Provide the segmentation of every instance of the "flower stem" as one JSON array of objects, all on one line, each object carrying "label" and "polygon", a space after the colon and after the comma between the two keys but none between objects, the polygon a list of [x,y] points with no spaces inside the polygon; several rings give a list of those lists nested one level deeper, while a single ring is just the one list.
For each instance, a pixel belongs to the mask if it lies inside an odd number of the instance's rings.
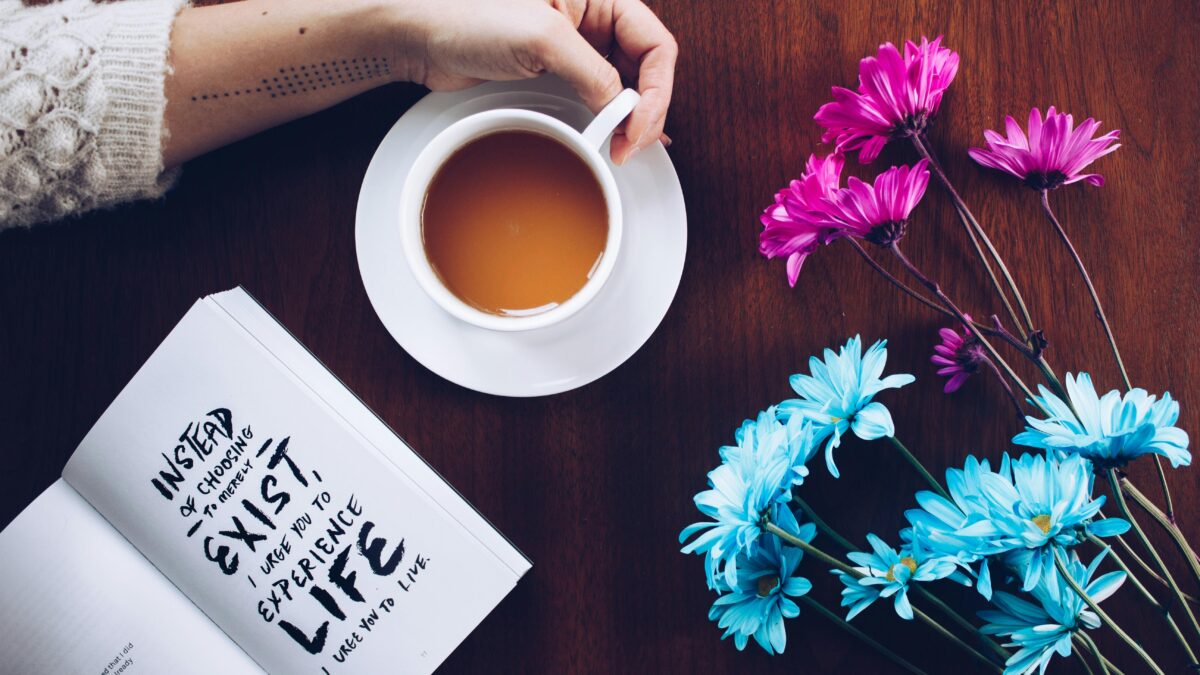
[{"label": "flower stem", "polygon": [[1025,334],[1031,333],[1034,329],[1032,319],[1021,295],[1009,271],[990,240],[950,181],[936,158],[919,134],[911,136],[913,143],[918,153],[928,161],[940,183],[950,196],[961,221],[992,284],[1003,303],[1015,326],[1021,327],[1021,322],[1018,318],[1007,295],[1002,289],[993,269],[979,243],[981,239],[999,268],[1025,319]]},{"label": "flower stem", "polygon": [[949,500],[950,496],[940,483],[924,466],[902,442],[894,436],[887,436],[890,442],[902,455],[923,477],[930,486],[941,496]]},{"label": "flower stem", "polygon": [[1135,487],[1127,477],[1121,477],[1119,482],[1122,489],[1127,494],[1168,533],[1182,555],[1187,561],[1194,577],[1200,584],[1200,560],[1177,524],[1169,515],[1164,513],[1155,505],[1151,502],[1147,496]]},{"label": "flower stem", "polygon": [[1086,648],[1094,654],[1103,668],[1112,675],[1124,675],[1124,673],[1114,664],[1100,653],[1097,646],[1094,651],[1089,645],[1096,645],[1088,636],[1081,636],[1082,630],[1072,634],[1072,639],[1080,649]]},{"label": "flower stem", "polygon": [[[1096,675],[1096,671],[1092,670],[1092,665],[1088,663],[1086,658],[1084,658],[1084,652],[1077,650],[1073,650],[1069,652],[1075,654],[1075,661],[1078,661],[1082,668],[1084,666],[1084,672],[1088,675]],[[1109,675],[1109,670],[1104,667],[1104,663],[1100,663],[1100,670],[1102,670],[1105,675]]]},{"label": "flower stem", "polygon": [[[774,535],[838,570],[856,578],[862,578],[866,575],[856,569],[816,547],[784,530],[775,524],[768,521],[762,526],[765,531]],[[915,616],[928,626],[955,644],[975,658],[991,667],[996,672],[1001,672],[994,662],[964,641],[953,634],[936,621],[916,607],[912,607]]]},{"label": "flower stem", "polygon": [[1131,382],[1117,346],[1114,335],[1090,276],[1082,260],[1070,239],[1052,209],[1048,197],[1049,193],[1048,189],[1041,189],[1040,194],[1040,199],[1043,210],[1063,243],[1068,250],[1087,288],[1094,306],[1095,314],[1101,323],[1127,389],[1133,388]]},{"label": "flower stem", "polygon": [[1006,661],[1011,655],[1008,651],[980,631],[978,627],[972,624],[946,603],[922,586],[916,585],[910,587],[917,592],[921,597],[940,609],[950,619],[968,632],[975,633],[981,642],[995,653],[1002,661]]},{"label": "flower stem", "polygon": [[1187,602],[1182,591],[1174,579],[1168,568],[1131,512],[1125,499],[1124,494],[1119,485],[1115,469],[1109,469],[1106,473],[1114,498],[1123,517],[1127,520],[1167,582],[1179,604],[1182,605],[1191,623],[1193,629],[1200,635],[1200,626],[1191,607]]},{"label": "flower stem", "polygon": [[[1114,538],[1121,547],[1124,552],[1150,577],[1169,590],[1170,587],[1166,580],[1160,575],[1137,553],[1123,536],[1115,536]],[[1200,605],[1200,600],[1186,592],[1183,594],[1186,601],[1196,605]],[[1096,541],[1102,546],[1107,545],[1097,538]]]},{"label": "flower stem", "polygon": [[[886,280],[895,286],[902,292],[929,308],[951,319],[957,319],[953,313],[936,302],[923,295],[898,279],[879,264],[864,248],[855,238],[846,238],[864,260]],[[976,328],[989,335],[1000,335],[995,329],[978,322],[972,321]]]},{"label": "flower stem", "polygon": [[[1103,675],[1109,675],[1109,670],[1106,664],[1106,660],[1101,653],[1097,644],[1083,631],[1080,631],[1075,634],[1079,635],[1081,640],[1086,644],[1096,659]],[[1080,651],[1076,651],[1080,661],[1090,675],[1093,672]]]},{"label": "flower stem", "polygon": [[983,359],[1003,387],[1006,394],[1014,408],[1019,422],[1023,423],[1025,419],[1025,415],[1019,400],[1016,396],[1004,375],[990,359]]},{"label": "flower stem", "polygon": [[[1085,284],[1093,304],[1095,314],[1102,326],[1126,388],[1128,390],[1133,388],[1131,381],[1117,345],[1111,325],[1105,313],[1097,292],[1085,265],[1065,230],[1050,205],[1048,189],[1041,189],[1040,194],[1040,203],[1048,219],[1071,256]],[[1166,512],[1169,519],[1174,520],[1173,502],[1160,456],[1154,455],[1158,475],[1166,506]]]},{"label": "flower stem", "polygon": [[1063,385],[1046,359],[1040,347],[1036,348],[1023,343],[1015,336],[1005,329],[999,317],[993,314],[991,318],[995,327],[995,333],[1030,360],[1039,370],[1057,394],[1071,406],[1070,399]]},{"label": "flower stem", "polygon": [[795,495],[793,495],[792,501],[796,503],[807,516],[817,527],[821,531],[835,541],[839,546],[848,551],[854,551],[858,549],[847,539],[835,530],[815,512],[815,510],[802,499]]},{"label": "flower stem", "polygon": [[926,675],[925,672],[893,652],[809,596],[805,595],[798,600],[847,632],[861,640],[900,667],[915,675]]},{"label": "flower stem", "polygon": [[1158,601],[1149,591],[1118,554],[1102,541],[1094,535],[1089,535],[1089,540],[1104,549],[1109,550],[1109,556],[1120,569],[1125,572],[1127,577],[1151,607],[1161,614],[1171,631],[1185,651],[1191,664],[1196,664],[1197,660],[1195,654],[1170,613],[1170,609]]},{"label": "flower stem", "polygon": [[937,283],[928,277],[915,266],[902,251],[897,242],[889,244],[889,248],[900,261],[907,271],[939,299],[946,308],[953,312],[983,346],[997,365],[1001,366],[1010,379],[1015,383],[1030,400],[1034,400],[1034,395],[1006,361],[1000,355],[992,344],[968,321],[963,313],[946,295]]},{"label": "flower stem", "polygon": [[[969,632],[976,633],[980,640],[984,643],[1004,661],[1011,655],[992,639],[980,632],[979,628],[970,623],[951,607],[931,592],[920,586],[910,587],[938,608],[955,623]],[[823,534],[827,535],[847,551],[857,551],[860,550],[816,514],[814,509],[800,498],[794,496],[793,500]]]},{"label": "flower stem", "polygon": [[1146,663],[1158,675],[1165,675],[1163,671],[1144,649],[1134,640],[1105,612],[1099,606],[1076,581],[1064,564],[1060,551],[1055,549],[1053,553],[1055,564],[1060,576],[1101,620],[1119,637],[1129,645]]}]

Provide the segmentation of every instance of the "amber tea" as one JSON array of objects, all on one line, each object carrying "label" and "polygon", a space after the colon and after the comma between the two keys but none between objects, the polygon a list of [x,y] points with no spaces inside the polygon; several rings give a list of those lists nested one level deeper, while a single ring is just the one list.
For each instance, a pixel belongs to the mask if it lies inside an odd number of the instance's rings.
[{"label": "amber tea", "polygon": [[586,284],[605,252],[609,220],[604,192],[592,170],[573,150],[551,138],[531,131],[498,131],[476,139],[461,147],[437,170],[426,193],[422,214],[422,236],[427,259],[444,285],[465,303],[488,313],[510,316],[524,316],[547,311],[566,301]]}]

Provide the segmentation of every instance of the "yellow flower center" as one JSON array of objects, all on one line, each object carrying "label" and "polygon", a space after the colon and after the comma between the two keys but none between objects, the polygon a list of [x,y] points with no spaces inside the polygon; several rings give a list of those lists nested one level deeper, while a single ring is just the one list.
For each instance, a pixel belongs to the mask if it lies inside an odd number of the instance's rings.
[{"label": "yellow flower center", "polygon": [[774,575],[760,577],[757,582],[757,596],[764,598],[769,597],[774,591],[779,584],[780,578]]},{"label": "yellow flower center", "polygon": [[908,568],[910,574],[915,573],[918,565],[916,560],[910,556],[905,556],[901,558],[900,562],[890,568],[889,569],[885,577],[887,581],[895,581],[895,575],[894,573],[897,568],[902,566]]},{"label": "yellow flower center", "polygon": [[835,424],[841,421],[842,421],[843,418],[836,416],[831,416],[831,423]]},{"label": "yellow flower center", "polygon": [[1051,528],[1051,516],[1047,514],[1043,514],[1031,518],[1032,522],[1038,526],[1044,534],[1048,534]]}]

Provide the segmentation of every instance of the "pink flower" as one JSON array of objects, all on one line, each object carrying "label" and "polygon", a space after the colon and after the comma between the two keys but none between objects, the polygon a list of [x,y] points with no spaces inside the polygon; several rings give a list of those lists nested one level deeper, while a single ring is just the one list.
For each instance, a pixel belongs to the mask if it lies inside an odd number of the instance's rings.
[{"label": "pink flower", "polygon": [[825,201],[834,195],[840,184],[840,176],[844,161],[840,155],[832,155],[823,158],[813,155],[808,158],[804,175],[776,194],[774,205],[766,208],[760,218],[764,228],[759,237],[759,252],[769,259],[786,255],[789,284],[794,287],[805,258],[816,250],[818,244],[828,243],[828,238],[833,229],[827,219],[821,215],[825,207]]},{"label": "pink flower", "polygon": [[893,166],[876,178],[872,185],[853,177],[849,178],[847,187],[839,190],[828,205],[825,214],[839,225],[830,239],[840,236],[855,236],[885,247],[902,238],[910,213],[923,197],[929,180],[928,161],[922,160],[913,166]]},{"label": "pink flower", "polygon": [[813,118],[827,130],[822,138],[823,143],[836,142],[837,152],[858,151],[860,163],[868,163],[876,157],[890,138],[904,137],[923,132],[939,107],[944,93],[956,76],[959,62],[958,54],[941,46],[940,36],[931,42],[923,36],[919,45],[906,41],[903,56],[892,42],[881,45],[875,57],[867,57],[860,62],[858,91],[853,91],[840,87],[832,88],[833,101],[822,106]]},{"label": "pink flower", "polygon": [[[942,341],[934,348],[934,355],[930,358],[933,363],[942,367],[938,369],[937,374],[949,377],[943,391],[948,394],[957,391],[970,376],[976,373],[987,358],[982,346],[964,324],[961,335],[951,328],[942,328],[938,331]],[[964,315],[969,320],[969,315]]]},{"label": "pink flower", "polygon": [[889,245],[902,237],[911,212],[924,195],[929,180],[928,161],[922,160],[913,166],[891,167],[869,184],[854,177],[849,178],[847,188],[839,187],[843,158],[837,154],[822,158],[810,156],[804,174],[776,195],[775,203],[764,211],[760,218],[764,228],[759,237],[759,250],[767,259],[788,256],[788,282],[794,287],[804,260],[820,246],[846,236],[862,238],[882,246]]},{"label": "pink flower", "polygon": [[984,132],[988,150],[973,148],[968,151],[971,158],[981,165],[1010,173],[1034,189],[1045,190],[1084,180],[1095,186],[1102,186],[1105,180],[1098,174],[1086,174],[1080,173],[1095,160],[1116,150],[1121,144],[1116,144],[1120,131],[1114,130],[1099,137],[1092,138],[1101,123],[1089,117],[1076,129],[1071,114],[1059,114],[1052,105],[1047,111],[1044,122],[1039,109],[1033,108],[1028,117],[1028,137],[1011,116],[1006,118],[1007,139],[990,129]]}]

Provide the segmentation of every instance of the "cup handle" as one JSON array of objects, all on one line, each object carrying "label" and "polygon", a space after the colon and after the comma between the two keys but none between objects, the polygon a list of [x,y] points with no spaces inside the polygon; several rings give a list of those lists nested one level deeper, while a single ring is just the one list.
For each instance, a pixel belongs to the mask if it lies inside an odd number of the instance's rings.
[{"label": "cup handle", "polygon": [[640,100],[640,95],[632,89],[625,89],[613,99],[597,114],[595,118],[582,133],[585,141],[594,148],[599,150],[617,127],[633,110]]}]

